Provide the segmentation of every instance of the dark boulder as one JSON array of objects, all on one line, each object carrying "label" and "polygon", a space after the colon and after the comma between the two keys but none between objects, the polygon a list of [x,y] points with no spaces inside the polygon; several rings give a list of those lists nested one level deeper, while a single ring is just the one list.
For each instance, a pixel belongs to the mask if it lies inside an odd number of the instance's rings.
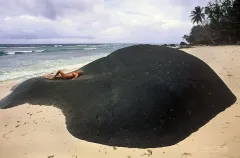
[{"label": "dark boulder", "polygon": [[42,77],[34,78],[27,80],[15,88],[11,94],[0,102],[0,107],[8,108],[25,103],[45,105],[53,105],[61,109],[66,117],[66,123],[68,131],[75,137],[92,142],[108,145],[143,148],[158,147],[172,145],[177,143],[185,138],[205,124],[211,119],[231,105],[235,102],[236,98],[214,71],[206,64],[197,58],[182,51],[170,48],[152,45],[135,45],[115,51],[106,57],[97,60],[83,67],[85,75],[75,80],[55,80],[57,81],[46,80]]},{"label": "dark boulder", "polygon": [[180,45],[182,46],[186,46],[188,44],[184,42],[181,42]]},{"label": "dark boulder", "polygon": [[165,46],[165,47],[169,45],[166,44],[164,44],[160,46]]}]

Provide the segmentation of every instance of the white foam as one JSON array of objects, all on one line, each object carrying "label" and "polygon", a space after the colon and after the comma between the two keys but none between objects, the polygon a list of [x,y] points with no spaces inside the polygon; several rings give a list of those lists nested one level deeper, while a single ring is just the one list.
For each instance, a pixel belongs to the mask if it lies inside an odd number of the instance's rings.
[{"label": "white foam", "polygon": [[32,52],[44,52],[46,50],[35,50]]},{"label": "white foam", "polygon": [[30,53],[34,51],[31,50],[19,50],[15,51],[15,53]]},{"label": "white foam", "polygon": [[10,55],[14,55],[15,53],[15,51],[3,51],[7,54]]},{"label": "white foam", "polygon": [[22,50],[16,50],[12,51],[4,51],[5,53],[9,55],[13,55],[17,53],[31,53],[33,51],[28,51],[24,50],[26,51]]},{"label": "white foam", "polygon": [[33,46],[31,47],[8,47],[11,48],[37,48]]},{"label": "white foam", "polygon": [[17,71],[19,70],[4,72],[0,75],[0,81],[13,80],[17,80],[28,79],[34,77],[40,76],[53,72],[55,72],[60,69],[63,70],[71,70],[80,68],[89,63],[99,58],[106,56],[108,54],[100,54],[98,55],[86,56],[78,58],[75,58],[71,60],[64,60],[62,59],[53,61],[47,60],[36,64],[30,67],[26,68],[22,67],[23,71]]},{"label": "white foam", "polygon": [[167,46],[167,47],[176,49],[180,48],[180,46]]},{"label": "white foam", "polygon": [[46,50],[8,50],[3,52],[5,52],[5,53],[9,55],[13,55],[19,53],[26,53],[39,52],[43,52]]},{"label": "white foam", "polygon": [[89,47],[91,48],[82,48],[85,50],[95,50],[97,48],[93,47]]},{"label": "white foam", "polygon": [[54,45],[54,47],[62,47],[62,45]]}]

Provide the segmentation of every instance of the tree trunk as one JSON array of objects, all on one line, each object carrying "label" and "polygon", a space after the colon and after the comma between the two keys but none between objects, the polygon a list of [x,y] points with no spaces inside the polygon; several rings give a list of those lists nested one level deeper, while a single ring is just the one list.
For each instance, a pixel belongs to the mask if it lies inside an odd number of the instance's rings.
[{"label": "tree trunk", "polygon": [[231,46],[232,42],[231,41],[231,37],[229,35],[228,38]]},{"label": "tree trunk", "polygon": [[214,40],[210,37],[205,29],[204,25],[201,23],[202,25],[203,31],[204,29],[205,34],[211,41],[214,46],[215,44]]}]

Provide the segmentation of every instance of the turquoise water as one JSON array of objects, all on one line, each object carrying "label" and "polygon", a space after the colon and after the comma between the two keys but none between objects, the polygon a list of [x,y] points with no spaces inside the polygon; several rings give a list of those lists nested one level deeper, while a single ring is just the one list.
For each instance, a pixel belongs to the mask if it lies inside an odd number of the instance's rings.
[{"label": "turquoise water", "polygon": [[105,56],[117,49],[125,47],[132,45],[133,44],[86,44],[82,45],[78,44],[74,45],[63,45],[60,44],[56,45],[0,45],[0,81],[3,81],[19,79],[26,79],[37,76],[43,75],[50,72],[55,71],[59,69],[72,69],[79,68],[97,59]]}]

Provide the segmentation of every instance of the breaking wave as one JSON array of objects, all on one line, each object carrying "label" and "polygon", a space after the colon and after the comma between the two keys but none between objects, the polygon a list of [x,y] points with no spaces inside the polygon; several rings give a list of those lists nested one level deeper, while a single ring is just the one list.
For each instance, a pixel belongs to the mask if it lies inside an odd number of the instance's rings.
[{"label": "breaking wave", "polygon": [[45,50],[8,50],[6,51],[0,51],[0,55],[12,55],[19,54],[32,53],[36,53],[45,52]]}]

